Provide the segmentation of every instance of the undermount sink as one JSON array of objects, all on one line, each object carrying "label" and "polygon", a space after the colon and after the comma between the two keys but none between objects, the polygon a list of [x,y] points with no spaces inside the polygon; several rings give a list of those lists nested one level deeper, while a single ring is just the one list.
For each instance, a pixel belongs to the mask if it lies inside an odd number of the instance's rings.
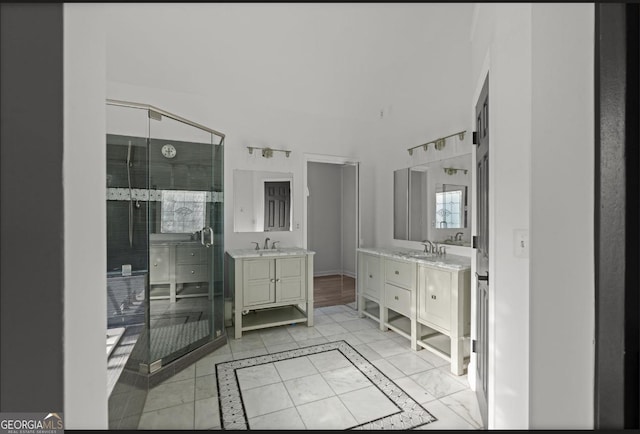
[{"label": "undermount sink", "polygon": [[464,246],[469,245],[469,243],[465,241],[459,240],[452,240],[448,239],[443,241],[443,244],[455,245],[460,246]]}]

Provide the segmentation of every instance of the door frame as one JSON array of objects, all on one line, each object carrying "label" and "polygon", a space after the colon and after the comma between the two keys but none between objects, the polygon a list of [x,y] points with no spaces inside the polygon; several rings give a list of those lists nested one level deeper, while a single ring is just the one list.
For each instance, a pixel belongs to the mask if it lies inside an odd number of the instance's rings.
[{"label": "door frame", "polygon": [[[343,165],[351,165],[355,166],[356,174],[355,188],[356,206],[356,252],[360,245],[361,212],[360,195],[359,189],[360,185],[359,174],[360,176],[360,162],[355,158],[322,154],[303,153],[303,163],[302,184],[304,189],[303,194],[303,207],[302,211],[303,217],[303,248],[308,249],[308,164],[312,162],[321,163],[325,163]],[[356,295],[355,305],[356,311],[358,308],[358,298]],[[358,264],[356,253],[355,267],[356,265],[356,276]],[[357,290],[357,282],[356,284],[356,292]]]},{"label": "door frame", "polygon": [[638,243],[640,232],[637,225],[640,203],[636,173],[640,165],[640,152],[638,148],[640,94],[638,88],[638,63],[640,16],[637,4],[604,3],[595,5],[594,79],[595,95],[595,187],[594,220],[595,261],[595,320],[594,429],[630,429],[639,427],[640,393],[638,363],[640,348],[638,315],[640,305],[637,287]]}]

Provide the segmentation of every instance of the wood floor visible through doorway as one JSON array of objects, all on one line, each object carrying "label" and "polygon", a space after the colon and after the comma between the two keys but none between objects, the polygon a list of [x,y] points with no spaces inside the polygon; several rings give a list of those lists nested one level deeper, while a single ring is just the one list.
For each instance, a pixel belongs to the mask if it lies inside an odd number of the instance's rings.
[{"label": "wood floor visible through doorway", "polygon": [[328,276],[322,276],[314,277],[314,308],[347,304],[355,302],[355,279],[351,277],[343,275],[332,275]]}]

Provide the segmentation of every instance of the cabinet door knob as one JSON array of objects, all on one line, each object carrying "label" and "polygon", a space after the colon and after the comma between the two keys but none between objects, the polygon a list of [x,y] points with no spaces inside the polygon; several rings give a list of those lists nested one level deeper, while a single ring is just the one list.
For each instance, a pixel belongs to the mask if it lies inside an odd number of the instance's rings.
[{"label": "cabinet door knob", "polygon": [[394,296],[395,301],[396,300],[399,300],[399,297],[398,296]]},{"label": "cabinet door knob", "polygon": [[193,252],[190,253],[191,256],[195,256],[195,253]]},{"label": "cabinet door knob", "polygon": [[154,267],[157,267],[157,263],[154,263]]},{"label": "cabinet door knob", "polygon": [[431,298],[435,300],[437,298],[436,295],[431,295]]},{"label": "cabinet door knob", "polygon": [[270,278],[270,282],[274,283],[275,281],[276,280],[272,278],[271,280]]},{"label": "cabinet door knob", "polygon": [[277,280],[276,278],[276,282],[279,282],[280,281],[279,277]]},{"label": "cabinet door knob", "polygon": [[369,274],[369,278],[373,278],[373,275],[371,274]]},{"label": "cabinet door knob", "polygon": [[193,270],[191,270],[191,274],[195,274],[195,271]]},{"label": "cabinet door knob", "polygon": [[399,275],[399,271],[397,269],[395,272],[396,275]]}]

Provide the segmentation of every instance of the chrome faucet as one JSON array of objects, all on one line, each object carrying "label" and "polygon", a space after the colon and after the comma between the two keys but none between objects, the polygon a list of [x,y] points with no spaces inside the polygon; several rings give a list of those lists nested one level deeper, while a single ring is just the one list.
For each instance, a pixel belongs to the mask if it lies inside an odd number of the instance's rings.
[{"label": "chrome faucet", "polygon": [[432,242],[428,240],[423,240],[422,243],[425,247],[424,248],[424,252],[427,253],[432,253],[434,250],[434,246]]},{"label": "chrome faucet", "polygon": [[456,232],[455,239],[457,241],[461,241],[462,239],[463,234],[464,236],[463,232],[458,232],[457,234]]},{"label": "chrome faucet", "polygon": [[271,239],[267,237],[265,240],[264,245],[264,247],[263,247],[265,250],[269,248],[268,243],[270,240]]}]

